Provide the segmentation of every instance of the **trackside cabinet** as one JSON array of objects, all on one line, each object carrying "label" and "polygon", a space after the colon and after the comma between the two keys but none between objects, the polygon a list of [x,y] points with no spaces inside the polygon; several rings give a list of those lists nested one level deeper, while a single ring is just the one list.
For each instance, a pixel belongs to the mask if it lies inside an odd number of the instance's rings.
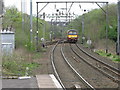
[{"label": "trackside cabinet", "polygon": [[13,52],[15,48],[15,33],[12,31],[6,30],[8,31],[4,30],[1,30],[0,35],[1,44],[0,47],[1,45],[1,50],[2,54],[8,55],[13,53]]}]

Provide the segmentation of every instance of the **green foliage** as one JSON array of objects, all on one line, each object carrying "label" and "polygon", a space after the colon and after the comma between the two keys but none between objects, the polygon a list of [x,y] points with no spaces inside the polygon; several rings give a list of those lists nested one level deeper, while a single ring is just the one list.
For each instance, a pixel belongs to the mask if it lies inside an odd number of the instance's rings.
[{"label": "green foliage", "polygon": [[34,56],[33,54],[32,59],[39,59],[41,57],[41,53],[34,53]]},{"label": "green foliage", "polygon": [[[30,38],[30,16],[24,13],[25,14],[23,14],[17,10],[18,9],[14,6],[10,6],[12,7],[8,7],[4,10],[6,10],[3,20],[3,27],[5,28],[11,25],[12,25],[15,30],[15,42],[16,48],[23,47],[27,48],[29,51],[33,51],[35,50],[35,46],[36,40],[35,41],[36,31],[36,19],[37,21],[36,17],[33,16],[33,43],[31,43]],[[49,31],[50,25],[46,22],[44,20],[38,19],[38,39],[39,41],[38,42],[40,43],[40,37],[41,39],[43,37],[44,23],[46,27],[45,28],[45,39],[48,39],[49,37]],[[22,18],[24,18],[24,25],[23,27],[25,28],[22,28]]]},{"label": "green foliage", "polygon": [[120,62],[120,58],[113,58],[114,61],[116,61]]},{"label": "green foliage", "polygon": [[[90,38],[93,42],[96,41],[100,40],[98,39],[102,39],[106,38],[106,17],[104,12],[100,9],[95,9],[91,11],[90,12],[83,15],[76,19],[69,24],[68,28],[72,27],[78,30],[79,30],[80,37],[81,39],[82,27],[82,23],[81,25],[82,19],[82,17],[84,17],[84,21],[85,25],[84,34],[86,38]],[[109,23],[108,28],[109,26],[108,31],[108,38],[112,40],[116,41],[117,37],[117,6],[116,4],[112,4],[108,6],[108,15]],[[102,9],[106,10],[106,5],[101,7],[104,8]],[[110,28],[111,27],[113,28]]]},{"label": "green foliage", "polygon": [[105,53],[105,51],[101,50],[97,50],[96,53],[104,57],[106,57],[112,60],[112,61],[116,61],[120,62],[120,57],[117,55],[116,55],[109,53]]},{"label": "green foliage", "polygon": [[96,53],[102,56],[106,57],[107,56],[105,52],[106,51],[101,50],[97,50],[99,51],[96,51]]},{"label": "green foliage", "polygon": [[116,43],[117,39],[117,27],[115,26],[112,27],[111,25],[109,28],[108,35],[109,39],[114,40]]},{"label": "green foliage", "polygon": [[3,27],[6,27],[10,25],[19,24],[17,23],[22,22],[22,17],[20,12],[18,12],[17,8],[14,7],[16,6],[11,6],[13,7],[7,7],[6,10],[3,20]]},{"label": "green foliage", "polygon": [[[4,56],[3,59],[3,65],[2,63],[3,71],[3,75],[14,75],[23,76],[27,73],[26,72],[30,75],[32,75],[32,71],[39,66],[39,64],[34,62],[28,62],[24,60],[25,58],[21,56],[19,56],[13,55],[15,56],[10,57],[12,56]],[[30,68],[28,69],[30,70],[26,71],[26,67]]]}]

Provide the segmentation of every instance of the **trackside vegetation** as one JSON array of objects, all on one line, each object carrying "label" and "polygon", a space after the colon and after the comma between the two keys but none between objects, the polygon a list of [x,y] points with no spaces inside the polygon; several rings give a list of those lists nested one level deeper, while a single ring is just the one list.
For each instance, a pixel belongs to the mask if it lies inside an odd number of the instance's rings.
[{"label": "trackside vegetation", "polygon": [[[68,28],[74,28],[78,30],[79,34],[79,40],[82,40],[82,19],[84,16],[84,31],[83,35],[85,36],[84,44],[86,47],[86,43],[88,39],[92,40],[92,49],[97,49],[99,54],[99,55],[106,56],[110,56],[111,59],[116,61],[120,61],[120,59],[116,54],[115,56],[116,52],[116,48],[117,36],[117,5],[115,4],[112,4],[108,5],[108,19],[109,23],[108,28],[108,43],[107,41],[108,49],[109,54],[108,52],[108,54],[104,53],[104,52],[106,48],[106,20],[105,13],[99,8],[100,9],[95,9],[91,11],[87,12],[81,16],[80,16],[71,22],[68,26]],[[103,5],[102,7],[105,11],[106,9],[106,5]],[[103,52],[100,51],[102,50]]]},{"label": "trackside vegetation", "polygon": [[96,52],[97,54],[102,56],[105,57],[106,57],[112,60],[113,61],[120,62],[120,57],[117,55],[110,53],[106,53],[105,51],[101,50],[97,50]]},{"label": "trackside vegetation", "polygon": [[[34,75],[33,70],[39,67],[40,67],[40,62],[35,62],[40,58],[41,58],[42,53],[41,52],[46,51],[40,46],[39,46],[40,52],[37,53],[35,51],[36,47],[35,49],[36,37],[35,39],[36,33],[36,20],[37,20],[35,16],[33,16],[33,41],[31,44],[30,37],[30,16],[24,13],[23,15],[20,11],[19,12],[15,6],[10,6],[12,7],[6,7],[5,9],[5,13],[3,19],[3,28],[5,29],[10,26],[11,26],[11,24],[15,31],[15,46],[16,50],[15,51],[12,55],[8,56],[3,56],[2,58],[2,62],[3,72],[2,70],[3,75],[7,76],[11,75],[20,76],[25,76],[27,72],[29,76],[30,75]],[[49,30],[50,26],[48,23],[43,20],[39,19],[39,23],[38,21],[39,27],[39,34],[38,32],[39,38],[39,45],[40,45],[41,41],[40,38],[43,37],[43,25],[41,24],[45,24],[46,32],[48,32],[48,33],[45,33],[45,39],[49,39]],[[22,27],[22,16],[24,16],[24,30]],[[26,72],[26,68],[29,68],[28,72],[27,70]]]},{"label": "trackside vegetation", "polygon": [[[40,62],[37,62],[37,60],[41,58],[42,53],[40,52],[36,53],[34,52],[30,52],[26,49],[21,48],[17,49],[16,49],[12,55],[6,55],[8,56],[4,55],[2,58],[2,65],[3,69],[2,72],[3,76],[10,76],[8,75],[13,76],[21,76],[30,75],[30,76],[34,75],[33,71],[41,66]],[[28,71],[27,69],[28,67]]]},{"label": "trackside vegetation", "polygon": [[[31,44],[30,35],[30,17],[28,14],[20,12],[15,6],[7,7],[5,9],[5,13],[3,19],[3,27],[6,28],[12,25],[12,26],[15,30],[15,41],[16,49],[14,54],[10,56],[5,56],[2,58],[3,62],[2,61],[3,71],[3,75],[13,75],[22,76],[26,75],[26,72],[29,74],[27,75],[34,75],[33,70],[41,66],[40,62],[37,62],[37,61],[41,56],[42,53],[40,53],[46,51],[46,50],[41,47],[41,39],[43,36],[43,31],[45,27],[45,38],[46,40],[50,40],[50,33],[52,34],[52,38],[56,37],[60,38],[62,35],[61,33],[63,32],[63,36],[64,34],[65,36],[65,31],[71,28],[78,30],[79,34],[79,39],[81,42],[82,34],[82,18],[84,15],[84,20],[85,26],[84,32],[85,40],[83,45],[86,45],[86,41],[89,39],[93,40],[92,41],[92,49],[97,49],[96,53],[97,53],[102,56],[107,57],[114,61],[120,62],[120,60],[119,56],[115,55],[116,54],[116,50],[117,32],[117,5],[115,4],[110,4],[108,8],[108,16],[109,20],[108,31],[108,49],[109,53],[106,54],[104,51],[105,50],[105,46],[106,40],[105,41],[106,35],[106,28],[105,13],[100,9],[95,9],[89,12],[87,12],[83,15],[81,16],[80,16],[68,24],[68,26],[63,29],[63,27],[54,25],[51,28],[51,24],[39,18],[38,21],[39,26],[38,27],[38,39],[39,49],[41,52],[36,52],[35,53],[36,47],[36,16],[33,16],[33,31],[32,42]],[[22,26],[22,19],[24,15],[24,29]],[[106,10],[106,6],[104,5],[101,7],[105,10]],[[30,68],[29,69],[27,72],[26,70],[26,68]]]},{"label": "trackside vegetation", "polygon": [[[89,12],[86,12],[84,15],[80,16],[69,24],[68,28],[74,28],[78,30],[79,30],[80,35],[81,37],[82,29],[82,17],[84,17],[84,21],[85,25],[84,23],[85,27],[84,34],[87,39],[89,38],[93,40],[94,42],[101,39],[105,39],[106,35],[106,22],[105,13],[100,9],[95,9]],[[108,17],[109,21],[108,30],[108,37],[109,39],[114,41],[115,43],[117,39],[117,6],[116,4],[112,4],[108,6]],[[106,10],[106,6],[101,7],[105,10]]]},{"label": "trackside vegetation", "polygon": [[[19,11],[18,10],[15,6],[11,6],[9,7],[5,7],[5,11],[3,19],[3,28],[5,29],[10,26],[12,25],[13,29],[15,33],[15,48],[16,48],[14,53],[10,56],[4,56],[2,57],[3,63],[2,61],[3,71],[3,75],[7,75],[7,76],[11,75],[24,76],[26,73],[26,68],[29,68],[28,73],[30,75],[34,75],[33,70],[41,66],[40,63],[41,62],[37,62],[41,57],[43,52],[47,51],[46,50],[45,48],[42,48],[41,39],[43,36],[43,32],[45,29],[45,40],[50,40],[50,33],[55,36],[51,38],[58,37],[56,36],[60,37],[61,36],[60,32],[58,32],[54,29],[60,30],[61,30],[61,28],[53,25],[54,28],[51,33],[51,24],[39,18],[38,19],[38,48],[40,52],[36,52],[36,20],[37,22],[36,16],[33,16],[33,29],[32,38],[32,42],[31,44],[30,33],[30,15],[23,13]],[[22,20],[24,20],[24,22],[22,25]]]},{"label": "trackside vegetation", "polygon": [[[30,36],[30,15],[29,15],[25,13],[23,13],[19,11],[18,10],[15,6],[10,6],[12,7],[6,7],[5,10],[5,14],[3,18],[3,27],[6,28],[11,25],[12,25],[15,30],[15,32],[16,48],[22,47],[26,48],[30,51],[35,51],[36,47],[35,49],[36,41],[36,20],[37,22],[36,16],[33,16],[33,28],[32,39],[33,43],[31,45]],[[59,26],[53,25],[52,28],[50,23],[45,21],[42,19],[38,18],[38,42],[40,46],[41,42],[41,38],[43,38],[44,35],[45,36],[44,38],[46,39],[44,40],[50,40],[50,34],[52,34],[52,38],[56,37],[60,37],[61,35],[61,27]],[[22,23],[22,18],[24,21],[23,26]],[[45,35],[44,34],[43,36],[43,34],[45,30]],[[54,31],[53,29],[54,27]]]},{"label": "trackside vegetation", "polygon": [[[12,7],[6,7],[5,12],[5,14],[3,18],[3,27],[6,28],[10,26],[11,24],[15,30],[15,36],[16,44],[16,48],[22,47],[26,48],[31,51],[35,51],[36,35],[36,20],[37,20],[35,16],[33,16],[33,32],[32,39],[33,43],[31,45],[30,36],[30,16],[28,14],[20,12],[20,10],[19,12],[15,6],[10,6]],[[38,41],[40,44],[41,40],[42,36],[43,38],[43,31],[45,27],[45,32],[48,32],[46,33],[45,34],[45,39],[48,40],[49,40],[50,26],[51,25],[43,20],[39,19],[38,20],[38,25],[39,23],[38,27],[39,31],[38,29],[38,38],[39,36]],[[22,23],[22,19],[24,19],[24,22],[22,26]]]},{"label": "trackside vegetation", "polygon": [[[76,29],[79,30],[80,38],[81,40],[82,30],[82,17],[84,17],[84,24],[85,22],[84,27],[85,25],[84,31],[84,35],[86,38],[87,39],[91,38],[89,39],[91,39],[93,43],[99,41],[103,39],[105,39],[106,35],[106,22],[105,13],[100,9],[95,9],[89,12],[86,12],[84,15],[80,16],[69,24],[68,28],[72,28],[71,27]],[[117,5],[115,4],[110,4],[108,7],[108,17],[109,21],[108,30],[108,38],[113,41],[114,41],[114,43],[116,42],[117,38]],[[106,6],[102,6],[103,9],[106,10]]]},{"label": "trackside vegetation", "polygon": [[3,76],[10,76],[8,75],[13,76],[29,76],[34,75],[32,72],[33,70],[40,66],[38,63],[32,62],[27,62],[29,61],[25,60],[25,57],[16,56],[14,55],[15,56],[10,57],[12,56],[7,57],[9,56],[3,58]]}]

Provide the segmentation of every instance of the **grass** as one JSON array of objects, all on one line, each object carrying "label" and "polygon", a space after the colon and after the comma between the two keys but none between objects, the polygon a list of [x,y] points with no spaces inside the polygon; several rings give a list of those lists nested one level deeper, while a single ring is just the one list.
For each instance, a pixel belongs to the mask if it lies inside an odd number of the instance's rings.
[{"label": "grass", "polygon": [[[18,58],[13,59],[13,57],[4,57],[3,60],[3,65],[2,63],[3,69],[3,75],[11,75],[24,76],[26,73],[27,71],[28,75],[32,75],[32,70],[33,70],[39,66],[39,64],[34,62],[29,62],[22,60],[24,61],[15,61],[17,60],[14,60]],[[29,70],[26,70],[26,68],[29,68]],[[21,58],[17,59],[20,60],[20,59]]]},{"label": "grass", "polygon": [[[36,59],[40,58],[40,54],[36,54],[32,53],[34,54],[29,54],[26,52],[21,52],[21,49],[20,51],[21,53],[16,52],[11,56],[3,56],[2,61],[3,72],[2,70],[3,76],[5,75],[6,77],[6,75],[9,76],[15,76],[13,75],[18,76],[25,76],[27,72],[27,75],[31,75],[30,76],[34,75],[33,70],[40,66],[40,64],[36,62],[35,63],[35,59]],[[35,58],[32,57],[37,57]]]},{"label": "grass", "polygon": [[120,62],[120,56],[112,54],[113,53],[105,53],[105,51],[101,50],[97,50],[96,53],[104,57],[106,57],[112,60],[113,61],[115,61]]},{"label": "grass", "polygon": [[34,53],[34,55],[30,58],[34,59],[38,59],[42,56],[41,55],[40,53]]}]

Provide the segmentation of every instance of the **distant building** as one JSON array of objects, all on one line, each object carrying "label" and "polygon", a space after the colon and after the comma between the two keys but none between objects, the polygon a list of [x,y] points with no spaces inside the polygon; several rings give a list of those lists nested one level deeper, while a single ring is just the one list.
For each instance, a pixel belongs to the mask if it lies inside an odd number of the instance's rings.
[{"label": "distant building", "polygon": [[6,54],[7,55],[12,54],[15,48],[15,35],[13,31],[7,30],[1,30],[0,35],[1,43],[0,47],[1,45],[1,48],[2,54]]}]

